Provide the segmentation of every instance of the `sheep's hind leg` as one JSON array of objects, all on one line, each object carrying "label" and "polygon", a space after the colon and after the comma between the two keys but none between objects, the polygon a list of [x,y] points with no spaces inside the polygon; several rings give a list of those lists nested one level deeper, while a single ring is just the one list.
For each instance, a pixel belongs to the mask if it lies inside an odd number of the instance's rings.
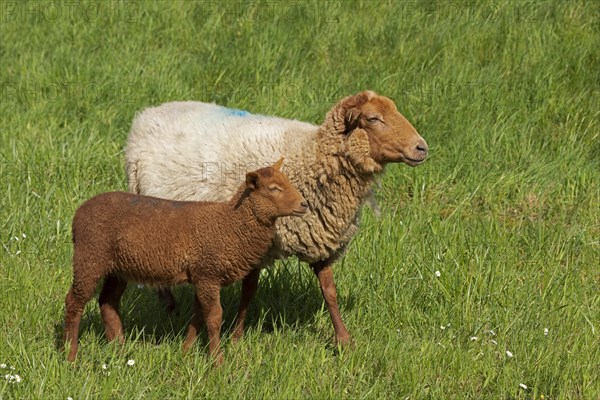
[{"label": "sheep's hind leg", "polygon": [[194,312],[183,347],[184,352],[188,351],[190,347],[195,341],[200,324],[203,319],[206,324],[208,333],[209,345],[209,352],[213,359],[214,364],[218,366],[223,364],[223,355],[220,346],[220,330],[222,322],[222,308],[220,302],[220,287],[198,287],[196,290],[196,297],[194,305]]},{"label": "sheep's hind leg", "polygon": [[337,295],[332,268],[332,265],[335,260],[330,259],[310,264],[319,281],[323,297],[325,301],[332,320],[335,333],[335,344],[346,345],[351,343],[351,337],[342,320],[337,300]]},{"label": "sheep's hind leg", "polygon": [[127,286],[127,281],[124,280],[114,275],[110,275],[106,277],[99,299],[99,303],[102,319],[105,327],[106,339],[110,342],[116,339],[122,344],[125,340],[124,338],[122,322],[119,311],[119,302]]},{"label": "sheep's hind leg", "polygon": [[177,315],[178,304],[172,292],[169,288],[157,288],[157,294],[160,302],[164,306],[170,316],[174,314]]},{"label": "sheep's hind leg", "polygon": [[242,286],[242,293],[234,330],[232,341],[236,342],[243,336],[244,330],[244,324],[247,314],[248,308],[257,291],[260,273],[260,269],[254,269],[243,279]]}]

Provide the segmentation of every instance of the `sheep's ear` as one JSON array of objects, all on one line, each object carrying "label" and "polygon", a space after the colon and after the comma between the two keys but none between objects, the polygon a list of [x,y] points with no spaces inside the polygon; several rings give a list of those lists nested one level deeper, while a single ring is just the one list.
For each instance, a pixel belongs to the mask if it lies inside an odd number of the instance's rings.
[{"label": "sheep's ear", "polygon": [[246,173],[246,188],[251,190],[255,190],[258,187],[259,177],[258,173],[254,171]]},{"label": "sheep's ear", "polygon": [[361,106],[363,105],[376,96],[376,93],[372,91],[366,90],[359,93],[346,99],[345,104],[346,106],[345,123],[346,126],[345,133],[348,133],[357,128],[359,124],[361,113],[362,115]]},{"label": "sheep's ear", "polygon": [[273,166],[274,170],[279,171],[281,170],[281,167],[283,163],[284,159],[284,157],[281,157]]},{"label": "sheep's ear", "polygon": [[370,100],[369,94],[372,92],[360,92],[358,94],[344,98],[334,106],[328,115],[329,120],[332,125],[334,131],[345,135],[355,129],[358,125],[361,112],[361,106]]},{"label": "sheep's ear", "polygon": [[359,109],[354,107],[355,108],[351,108],[346,111],[345,120],[345,132],[343,133],[348,133],[353,130],[358,126],[360,120],[361,112]]}]

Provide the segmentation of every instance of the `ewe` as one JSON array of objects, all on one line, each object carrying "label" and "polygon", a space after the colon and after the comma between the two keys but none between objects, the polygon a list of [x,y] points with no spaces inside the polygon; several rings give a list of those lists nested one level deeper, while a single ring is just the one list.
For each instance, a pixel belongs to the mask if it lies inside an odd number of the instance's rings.
[{"label": "ewe", "polygon": [[[263,264],[267,266],[275,260],[293,255],[310,264],[318,278],[334,326],[336,342],[344,344],[350,342],[350,336],[341,318],[337,302],[336,290],[331,266],[340,256],[357,230],[360,207],[369,196],[376,174],[382,172],[386,164],[398,161],[415,167],[427,158],[428,146],[415,129],[397,110],[393,101],[369,90],[341,100],[330,110],[321,126],[298,121],[258,115],[199,102],[173,102],[144,110],[134,119],[125,152],[129,190],[134,193],[180,200],[222,200],[231,196],[238,184],[240,171],[269,163],[281,155],[290,161],[286,167],[286,175],[310,203],[310,211],[302,218],[283,218],[279,220],[274,244]],[[241,337],[247,308],[257,289],[259,273],[258,268],[243,279],[242,294],[234,337]],[[169,290],[161,293],[174,309],[175,302]]]}]

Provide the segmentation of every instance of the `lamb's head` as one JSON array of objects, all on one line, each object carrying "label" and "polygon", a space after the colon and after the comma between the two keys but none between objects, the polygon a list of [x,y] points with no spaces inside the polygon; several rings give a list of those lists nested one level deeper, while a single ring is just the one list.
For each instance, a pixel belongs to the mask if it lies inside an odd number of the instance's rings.
[{"label": "lamb's head", "polygon": [[291,184],[287,178],[280,170],[284,158],[282,158],[271,167],[267,167],[246,173],[246,189],[251,197],[255,212],[260,219],[274,221],[277,217],[288,216],[302,216],[308,209],[308,203],[297,189]]},{"label": "lamb's head", "polygon": [[368,173],[381,171],[382,167],[389,162],[402,162],[411,166],[416,166],[420,164],[426,159],[428,152],[428,145],[411,124],[403,115],[399,113],[394,102],[390,99],[370,91],[364,91],[355,95],[342,99],[330,112],[328,120],[334,124],[335,134],[342,135],[341,153],[350,159],[353,164],[364,172]]}]

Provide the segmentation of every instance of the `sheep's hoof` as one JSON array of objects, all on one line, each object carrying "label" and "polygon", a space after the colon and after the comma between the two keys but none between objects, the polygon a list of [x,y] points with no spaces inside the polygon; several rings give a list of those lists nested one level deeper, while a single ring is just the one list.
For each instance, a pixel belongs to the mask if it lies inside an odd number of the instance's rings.
[{"label": "sheep's hoof", "polygon": [[243,331],[241,332],[236,332],[238,331],[234,332],[231,338],[231,339],[232,344],[237,344],[243,336],[244,335]]}]

